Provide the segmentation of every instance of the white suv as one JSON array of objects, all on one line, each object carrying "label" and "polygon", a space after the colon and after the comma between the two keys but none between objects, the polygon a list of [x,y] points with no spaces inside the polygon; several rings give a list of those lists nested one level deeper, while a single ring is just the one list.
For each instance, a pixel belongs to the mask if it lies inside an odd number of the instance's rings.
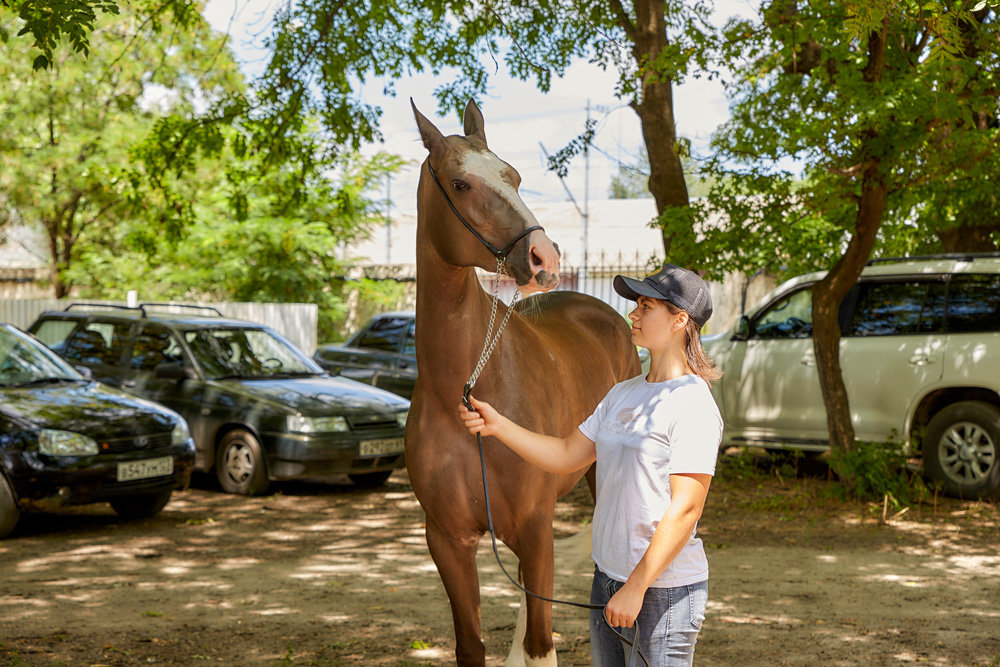
[{"label": "white suv", "polygon": [[[1000,255],[970,255],[872,261],[844,301],[840,312],[842,369],[857,440],[875,442],[898,442],[923,455],[925,473],[942,482],[949,493],[964,497],[1000,497]],[[812,340],[811,303],[812,286],[824,276],[823,272],[799,276],[779,286],[726,333],[703,338],[706,350],[726,375],[712,388],[726,422],[723,443],[818,451],[828,449],[828,433]]]}]

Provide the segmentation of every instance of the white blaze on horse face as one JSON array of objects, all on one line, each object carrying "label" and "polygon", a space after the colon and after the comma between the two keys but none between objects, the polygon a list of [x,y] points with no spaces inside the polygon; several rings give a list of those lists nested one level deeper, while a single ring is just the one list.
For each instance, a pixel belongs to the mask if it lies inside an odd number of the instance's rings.
[{"label": "white blaze on horse face", "polygon": [[504,171],[513,169],[491,152],[469,151],[463,156],[460,166],[463,172],[480,178],[485,183],[503,200],[509,204],[513,210],[525,220],[527,226],[531,226],[537,223],[534,216],[524,203],[516,189],[513,185],[503,178]]}]

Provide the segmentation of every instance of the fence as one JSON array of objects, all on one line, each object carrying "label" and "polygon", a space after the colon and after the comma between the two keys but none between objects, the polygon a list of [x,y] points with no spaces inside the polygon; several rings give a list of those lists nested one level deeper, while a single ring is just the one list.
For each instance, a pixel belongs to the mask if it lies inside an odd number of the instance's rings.
[{"label": "fence", "polygon": [[[289,339],[310,356],[315,352],[317,339],[318,309],[315,304],[288,304],[239,302],[217,303],[175,302],[171,305],[157,306],[156,311],[192,314],[193,310],[182,308],[183,305],[209,306],[218,309],[225,317],[267,325]],[[43,299],[0,299],[0,322],[9,323],[26,330],[44,310],[64,310],[73,300]],[[86,303],[125,306],[125,301],[99,301],[87,300]]]}]

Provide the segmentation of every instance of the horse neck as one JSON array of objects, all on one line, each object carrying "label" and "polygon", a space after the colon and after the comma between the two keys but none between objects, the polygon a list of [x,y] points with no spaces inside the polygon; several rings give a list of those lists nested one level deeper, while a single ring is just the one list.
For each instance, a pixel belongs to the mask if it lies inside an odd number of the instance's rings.
[{"label": "horse neck", "polygon": [[[490,298],[482,288],[474,268],[455,266],[444,260],[431,241],[427,232],[428,225],[437,224],[446,215],[453,215],[443,202],[438,206],[434,204],[426,187],[427,183],[422,177],[418,205],[417,250],[416,339],[418,367],[434,369],[431,373],[421,373],[421,383],[435,393],[448,396],[448,400],[455,400],[456,387],[460,390],[471,374],[479,357],[489,321],[491,306]],[[498,311],[497,320],[503,315]]]}]

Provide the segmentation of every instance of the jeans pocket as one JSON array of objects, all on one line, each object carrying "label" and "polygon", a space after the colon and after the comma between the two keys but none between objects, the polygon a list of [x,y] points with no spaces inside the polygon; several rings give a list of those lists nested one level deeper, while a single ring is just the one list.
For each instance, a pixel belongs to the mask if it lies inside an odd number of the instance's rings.
[{"label": "jeans pocket", "polygon": [[691,626],[696,630],[700,631],[705,618],[705,610],[707,603],[707,586],[703,584],[687,586],[687,595],[690,607],[690,612]]}]

